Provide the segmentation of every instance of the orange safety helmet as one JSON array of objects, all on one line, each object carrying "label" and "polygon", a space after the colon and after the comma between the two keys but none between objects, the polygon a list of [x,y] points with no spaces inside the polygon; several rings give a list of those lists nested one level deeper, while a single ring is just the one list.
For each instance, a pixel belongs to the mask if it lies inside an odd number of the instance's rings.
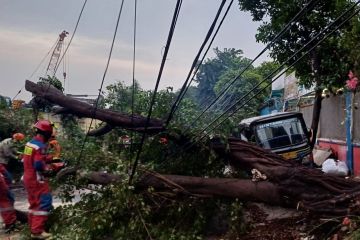
[{"label": "orange safety helmet", "polygon": [[53,125],[50,121],[46,120],[39,120],[34,126],[35,128],[40,130],[44,132],[47,132],[51,134],[53,131]]},{"label": "orange safety helmet", "polygon": [[14,140],[19,141],[21,141],[25,139],[25,135],[21,133],[14,133],[16,134],[12,134],[14,135],[12,136]]}]

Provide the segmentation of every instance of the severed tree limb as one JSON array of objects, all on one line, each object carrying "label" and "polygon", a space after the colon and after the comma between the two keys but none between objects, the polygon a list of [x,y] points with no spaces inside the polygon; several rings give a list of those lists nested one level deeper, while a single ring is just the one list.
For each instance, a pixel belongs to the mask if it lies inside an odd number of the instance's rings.
[{"label": "severed tree limb", "polygon": [[[212,145],[221,157],[227,158],[233,169],[250,172],[255,169],[262,175],[266,175],[266,181],[255,182],[249,179],[221,178],[208,178],[173,175],[162,175],[155,173],[146,173],[141,176],[136,183],[136,188],[140,190],[152,187],[157,191],[188,195],[237,198],[243,201],[255,201],[282,206],[286,206],[314,213],[335,215],[360,214],[360,186],[358,182],[340,177],[326,175],[316,169],[310,169],[292,161],[288,161],[277,155],[252,144],[233,138],[228,138],[229,149],[222,144]],[[37,96],[64,107],[65,111],[69,111],[77,115],[96,118],[108,124],[105,129],[109,130],[111,126],[118,126],[126,129],[140,132],[144,130],[146,118],[137,115],[132,121],[131,116],[108,110],[101,109],[95,110],[94,106],[63,95],[60,91],[46,85],[41,85],[26,81],[26,89]],[[101,172],[84,173],[77,168],[72,168],[58,174],[59,179],[63,175],[81,173],[77,175],[88,180],[90,182],[104,185],[111,184],[124,184],[122,176]],[[151,119],[148,132],[159,132],[164,130],[163,124],[161,120]]]},{"label": "severed tree limb", "polygon": [[[175,194],[188,195],[200,197],[209,197],[236,198],[242,201],[251,201],[286,207],[290,207],[305,211],[322,215],[335,215],[360,214],[360,190],[351,193],[337,194],[329,192],[327,188],[322,188],[318,186],[306,185],[299,187],[296,181],[286,181],[282,182],[270,181],[254,181],[247,179],[225,178],[208,178],[187,176],[175,175],[163,175],[152,172],[147,172],[140,176],[135,185],[137,191],[145,190],[150,187],[154,188],[156,192],[167,192]],[[79,176],[88,180],[89,183],[104,185],[111,184],[127,184],[126,180],[121,176],[115,174],[100,172],[80,173]]]},{"label": "severed tree limb", "polygon": [[63,179],[68,176],[75,176],[79,170],[79,167],[67,167],[65,168],[60,170],[56,175],[56,179],[57,181],[61,181]]},{"label": "severed tree limb", "polygon": [[100,136],[105,134],[109,132],[115,128],[111,125],[107,123],[101,126],[96,129],[92,130],[88,132],[88,136]]},{"label": "severed tree limb", "polygon": [[[152,187],[156,190],[159,191],[167,190],[173,192],[194,195],[201,195],[205,196],[238,198],[245,201],[255,201],[278,205],[282,205],[282,201],[278,192],[278,187],[270,182],[254,182],[250,180],[218,178],[207,178],[186,176],[174,175],[165,175],[150,173],[146,173],[140,177],[135,186],[137,190],[143,190]],[[88,183],[104,185],[113,184],[127,184],[121,176],[114,174],[102,172],[97,172],[81,173],[79,170],[78,176],[87,179]],[[72,168],[69,172],[73,173],[74,168]],[[65,176],[62,172],[61,177]]]},{"label": "severed tree limb", "polygon": [[[174,175],[163,175],[162,177],[180,186],[188,192],[192,194],[218,197],[237,198],[244,201],[264,202],[269,204],[278,205],[282,205],[284,204],[279,194],[279,188],[275,185],[269,182],[264,181],[262,182],[254,182],[250,180],[238,179],[232,178],[228,179],[224,178],[207,178],[186,176]],[[140,179],[135,186],[139,189],[148,187],[152,187],[157,190],[163,190],[167,189],[175,192],[178,189],[168,184],[162,179],[152,174],[147,174]]]},{"label": "severed tree limb", "polygon": [[[293,208],[321,215],[353,215],[360,214],[360,183],[353,180],[340,177],[326,175],[319,170],[305,167],[295,162],[283,159],[282,157],[256,146],[238,139],[229,138],[229,152],[226,153],[225,146],[218,145],[212,146],[223,156],[228,155],[227,158],[234,169],[249,171],[255,168],[262,174],[266,174],[266,181],[253,181],[249,179],[223,178],[209,178],[174,175],[163,175],[152,172],[146,172],[139,177],[135,185],[137,190],[143,190],[151,187],[158,191],[162,192],[166,191],[173,194],[178,194],[202,197],[206,196],[216,197],[237,198],[242,201],[252,201]],[[102,172],[92,172],[85,174],[80,174],[81,177],[88,179],[89,183],[102,184],[125,184],[121,176]],[[69,171],[71,174],[75,171]]]},{"label": "severed tree limb", "polygon": [[[230,149],[228,153],[228,159],[234,168],[249,171],[254,168],[267,176],[267,181],[253,181],[249,179],[223,178],[209,178],[174,175],[163,175],[156,173],[147,171],[140,176],[135,184],[137,190],[143,190],[151,187],[160,192],[168,192],[174,194],[178,194],[202,197],[214,197],[237,198],[242,201],[252,201],[293,208],[321,215],[353,215],[360,214],[360,183],[353,180],[340,177],[326,175],[319,170],[308,168],[294,162],[286,160],[275,154],[246,142],[236,139],[230,138],[229,143]],[[126,184],[121,176],[102,172],[93,172],[79,175],[85,178],[91,183],[104,185],[109,184]],[[225,155],[225,146],[218,145],[213,148]],[[75,171],[69,171],[71,174]]]},{"label": "severed tree limb", "polygon": [[82,117],[84,116],[80,115],[82,114],[76,113],[75,112],[63,107],[53,106],[55,107],[52,107],[51,111],[52,109],[52,111],[55,115],[60,114],[70,114],[75,115],[81,118]]},{"label": "severed tree limb", "polygon": [[88,183],[104,185],[119,183],[122,183],[124,178],[121,176],[109,173],[103,172],[81,172],[81,170],[78,174],[81,178],[85,178],[90,182]]},{"label": "severed tree limb", "polygon": [[[35,95],[60,106],[65,108],[66,110],[83,117],[87,117],[97,119],[107,123],[113,126],[116,126],[135,131],[142,132],[145,130],[144,128],[146,121],[146,117],[135,115],[132,119],[131,115],[117,112],[106,109],[97,109],[92,105],[82,102],[70,97],[65,96],[62,92],[55,88],[46,84],[37,84],[30,81],[26,79],[25,88],[26,90],[31,92]],[[163,122],[158,119],[150,119],[149,125],[148,132],[155,133],[160,132],[164,130]]]},{"label": "severed tree limb", "polygon": [[[230,164],[236,169],[250,170],[254,168],[267,176],[267,180],[279,187],[279,191],[281,195],[287,198],[290,206],[313,212],[314,213],[324,214],[345,215],[351,213],[356,214],[360,214],[360,183],[351,179],[347,179],[337,176],[330,176],[317,169],[312,169],[301,165],[295,162],[286,160],[278,155],[254,145],[234,138],[229,138],[229,153]],[[224,151],[221,146],[217,146],[220,151]]]}]

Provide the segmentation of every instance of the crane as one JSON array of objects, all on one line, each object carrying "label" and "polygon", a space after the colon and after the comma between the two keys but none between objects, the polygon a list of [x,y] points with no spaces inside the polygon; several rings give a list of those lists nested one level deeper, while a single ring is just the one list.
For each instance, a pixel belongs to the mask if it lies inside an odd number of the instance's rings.
[{"label": "crane", "polygon": [[[51,56],[50,59],[46,72],[45,76],[49,75],[51,76],[55,76],[56,70],[58,64],[62,49],[64,41],[64,40],[67,36],[69,34],[68,32],[64,30],[59,35],[59,37]],[[64,71],[63,76],[64,74],[64,78],[66,78],[66,74]]]}]

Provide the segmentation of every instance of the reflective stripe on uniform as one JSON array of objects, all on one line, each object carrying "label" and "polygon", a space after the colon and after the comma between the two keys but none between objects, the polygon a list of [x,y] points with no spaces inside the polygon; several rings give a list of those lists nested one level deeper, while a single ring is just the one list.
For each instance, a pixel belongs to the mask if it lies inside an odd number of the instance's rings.
[{"label": "reflective stripe on uniform", "polygon": [[41,211],[29,210],[28,213],[33,215],[36,216],[45,216],[49,215],[49,212],[45,211]]},{"label": "reflective stripe on uniform", "polygon": [[24,153],[24,155],[32,155],[33,148],[28,146],[25,146]]},{"label": "reflective stripe on uniform", "polygon": [[7,208],[0,208],[0,212],[4,212],[11,211],[15,210],[14,207],[9,207]]},{"label": "reflective stripe on uniform", "polygon": [[29,142],[25,145],[27,146],[36,149],[34,150],[38,150],[40,147],[37,145]]}]

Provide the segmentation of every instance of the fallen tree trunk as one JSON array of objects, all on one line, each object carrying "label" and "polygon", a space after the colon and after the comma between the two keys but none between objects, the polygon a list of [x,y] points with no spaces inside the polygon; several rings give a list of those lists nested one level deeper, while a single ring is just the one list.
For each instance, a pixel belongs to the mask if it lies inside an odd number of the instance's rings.
[{"label": "fallen tree trunk", "polygon": [[[64,95],[61,91],[47,84],[37,84],[30,81],[26,79],[25,88],[26,90],[31,92],[35,95],[60,106],[64,108],[64,109],[58,111],[65,112],[70,112],[81,117],[85,117],[97,119],[105,122],[109,124],[109,125],[121,127],[129,130],[141,132],[145,130],[146,117],[135,115],[132,117],[128,114],[124,114],[106,109],[99,109],[89,104]],[[154,133],[160,132],[164,130],[163,123],[161,120],[155,119],[151,119],[148,126],[147,132]]]},{"label": "fallen tree trunk", "polygon": [[[135,185],[137,190],[143,190],[152,187],[159,191],[166,190],[177,193],[207,197],[221,197],[238,198],[244,201],[252,201],[263,202],[275,205],[283,205],[282,201],[279,194],[279,188],[275,185],[269,182],[256,182],[244,179],[228,178],[208,178],[174,175],[163,175],[151,172],[147,172],[141,176]],[[77,173],[78,176],[87,180],[89,184],[98,184],[102,185],[115,184],[127,184],[121,176],[114,174],[102,172],[90,172],[82,173],[81,170],[74,168],[63,169],[63,172],[59,172],[58,179],[61,179],[65,175]]]},{"label": "fallen tree trunk", "polygon": [[207,178],[186,176],[174,175],[144,174],[136,184],[137,189],[152,187],[157,190],[170,190],[187,194],[200,195],[209,197],[216,197],[237,198],[243,201],[248,201],[263,202],[274,205],[283,205],[282,200],[279,194],[279,188],[275,185],[269,182],[254,182],[250,180],[231,178]]},{"label": "fallen tree trunk", "polygon": [[[310,172],[316,172],[316,175],[306,174],[308,173],[305,169],[303,178],[295,177],[287,180],[281,179],[274,179],[269,175],[269,180],[263,181],[255,181],[248,179],[224,178],[209,178],[173,175],[163,175],[156,173],[151,173],[147,172],[141,176],[139,178],[135,185],[137,190],[143,190],[151,187],[158,191],[167,191],[176,194],[194,195],[198,197],[209,197],[236,198],[242,201],[246,201],[261,202],[274,205],[293,208],[304,211],[321,215],[339,215],[343,216],[351,214],[353,215],[360,214],[360,194],[359,183],[349,180],[330,177],[311,169]],[[105,185],[110,184],[127,184],[122,176],[101,172],[92,172],[84,174],[79,174],[82,178],[86,178],[89,183]],[[336,190],[330,185],[337,182]],[[74,169],[69,171],[73,173]]]},{"label": "fallen tree trunk", "polygon": [[[343,177],[326,175],[321,171],[303,166],[295,162],[286,160],[278,155],[266,150],[235,138],[229,138],[229,144],[230,150],[228,154],[230,163],[235,169],[240,169],[249,171],[255,169],[266,175],[267,180],[279,187],[279,192],[282,197],[290,206],[313,212],[324,214],[346,215],[350,213],[357,214],[360,212],[360,183],[350,179],[344,179]],[[217,149],[224,153],[225,146],[218,146]]]},{"label": "fallen tree trunk", "polygon": [[[325,175],[321,171],[305,167],[294,162],[285,160],[280,156],[246,142],[233,138],[229,138],[229,152],[225,145],[214,145],[213,148],[217,150],[220,156],[226,156],[233,168],[240,171],[244,170],[249,172],[254,169],[267,180],[255,182],[249,179],[207,178],[172,175],[161,175],[154,173],[146,173],[140,177],[136,185],[138,189],[152,187],[158,190],[164,190],[202,196],[237,198],[244,201],[257,201],[300,209],[314,213],[335,215],[360,214],[360,184],[352,180],[334,176]],[[137,116],[132,120],[130,115],[123,114],[108,110],[100,109],[96,110],[93,106],[65,96],[55,88],[26,81],[26,89],[36,95],[61,106],[69,111],[82,116],[95,118],[107,123],[104,129],[100,129],[100,133],[106,132],[113,127],[119,126],[134,131],[144,131],[146,118]],[[93,183],[102,184],[122,184],[122,177],[108,173],[95,172],[81,176]],[[151,119],[149,129],[153,132],[158,132],[164,130],[163,123],[159,120]],[[79,170],[75,168],[66,173],[75,174]]]}]

